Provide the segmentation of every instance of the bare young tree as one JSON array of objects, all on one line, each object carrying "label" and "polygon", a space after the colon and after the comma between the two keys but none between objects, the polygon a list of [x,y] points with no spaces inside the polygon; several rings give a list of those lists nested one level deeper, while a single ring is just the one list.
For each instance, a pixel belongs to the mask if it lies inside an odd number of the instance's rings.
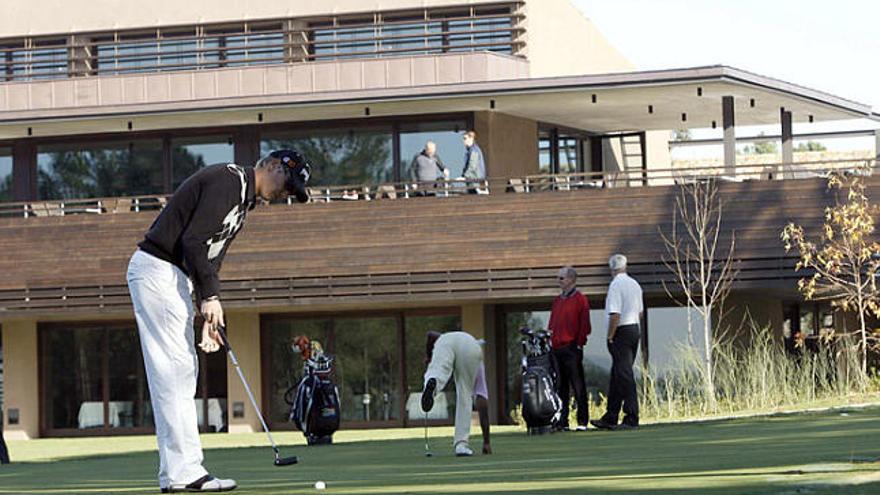
[{"label": "bare young tree", "polygon": [[[735,232],[730,231],[729,244],[722,239],[722,222],[724,203],[715,180],[703,178],[680,184],[675,200],[670,232],[659,231],[666,250],[663,260],[664,264],[675,276],[675,282],[672,288],[663,280],[663,287],[669,297],[688,309],[688,336],[690,345],[694,345],[692,317],[692,310],[702,317],[702,335],[705,346],[702,357],[705,391],[711,405],[715,403],[714,368],[713,352],[722,339],[721,322],[725,315],[724,304],[738,272],[734,264]],[[713,314],[717,316],[713,323]]]},{"label": "bare young tree", "polygon": [[[880,243],[875,241],[875,218],[880,212],[880,207],[871,204],[867,196],[863,176],[870,174],[871,168],[866,166],[850,176],[833,173],[829,174],[828,188],[835,191],[835,204],[825,208],[825,220],[821,237],[816,241],[810,241],[802,226],[790,222],[784,229],[781,236],[786,252],[794,250],[801,256],[794,269],[812,271],[811,275],[798,281],[799,290],[807,300],[827,300],[835,307],[845,311],[855,311],[859,319],[858,349],[860,353],[862,373],[867,373],[867,352],[870,345],[878,342],[877,332],[868,329],[866,317],[870,314],[880,317],[880,292],[877,285],[877,277],[880,273]],[[846,332],[836,332],[827,338],[844,337]]]}]

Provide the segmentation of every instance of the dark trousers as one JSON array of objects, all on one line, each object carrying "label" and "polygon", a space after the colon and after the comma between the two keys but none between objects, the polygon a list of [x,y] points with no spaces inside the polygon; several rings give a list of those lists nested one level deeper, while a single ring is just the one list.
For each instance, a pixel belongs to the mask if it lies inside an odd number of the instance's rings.
[{"label": "dark trousers", "polygon": [[602,417],[604,421],[613,424],[617,424],[620,412],[622,406],[625,415],[624,422],[633,425],[638,425],[639,409],[636,385],[633,370],[633,366],[640,342],[640,329],[638,324],[618,327],[612,343],[607,344],[612,358],[612,364],[608,396],[607,413]]},{"label": "dark trousers", "polygon": [[561,427],[568,427],[570,387],[573,389],[577,406],[577,420],[579,425],[586,426],[589,421],[589,410],[582,363],[584,352],[572,344],[561,348],[553,349],[553,353],[556,360],[559,373],[557,384],[557,391],[563,404]]},{"label": "dark trousers", "polygon": [[7,448],[4,440],[2,434],[2,425],[0,425],[0,464],[9,464],[10,461]]}]

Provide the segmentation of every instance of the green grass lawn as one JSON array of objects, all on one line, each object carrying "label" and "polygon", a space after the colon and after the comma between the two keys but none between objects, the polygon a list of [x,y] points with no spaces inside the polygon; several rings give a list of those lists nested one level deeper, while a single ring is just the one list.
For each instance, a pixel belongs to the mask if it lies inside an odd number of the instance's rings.
[{"label": "green grass lawn", "polygon": [[[493,439],[495,455],[456,459],[451,453],[451,428],[430,429],[433,458],[425,458],[422,429],[339,432],[336,445],[305,448],[298,433],[279,433],[283,455],[299,454],[301,464],[277,469],[263,435],[205,435],[206,466],[216,474],[237,479],[241,488],[235,493],[284,494],[320,493],[313,486],[318,479],[327,482],[327,494],[467,493],[525,494],[529,493],[572,494],[595,493],[682,494],[880,494],[880,408],[695,424],[655,425],[637,431],[570,433],[530,437],[512,427],[498,429]],[[152,437],[49,439],[10,443],[14,464],[0,467],[0,493],[33,494],[38,493],[105,494],[116,493],[159,493],[154,480],[158,462]]]}]

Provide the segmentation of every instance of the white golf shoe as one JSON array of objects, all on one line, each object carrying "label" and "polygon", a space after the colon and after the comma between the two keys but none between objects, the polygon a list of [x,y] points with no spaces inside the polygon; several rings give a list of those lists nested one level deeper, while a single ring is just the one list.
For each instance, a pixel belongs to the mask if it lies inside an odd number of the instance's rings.
[{"label": "white golf shoe", "polygon": [[455,447],[455,456],[459,457],[472,456],[474,453],[467,443],[463,442],[459,442]]},{"label": "white golf shoe", "polygon": [[189,484],[172,484],[170,487],[162,488],[160,493],[202,492],[222,492],[234,490],[237,486],[235,480],[229,479],[220,479],[210,475],[206,475],[201,478]]}]

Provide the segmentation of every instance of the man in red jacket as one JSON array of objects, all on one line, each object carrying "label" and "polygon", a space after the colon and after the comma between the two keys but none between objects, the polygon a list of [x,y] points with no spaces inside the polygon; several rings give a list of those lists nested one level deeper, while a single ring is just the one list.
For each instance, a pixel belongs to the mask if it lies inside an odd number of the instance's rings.
[{"label": "man in red jacket", "polygon": [[551,344],[558,365],[559,373],[557,385],[559,395],[563,405],[562,418],[559,428],[568,431],[569,401],[569,386],[573,389],[577,406],[577,431],[586,431],[589,420],[589,413],[583,369],[583,349],[591,332],[589,305],[587,298],[576,289],[577,272],[570,265],[560,269],[558,273],[558,282],[562,293],[553,302],[549,325],[549,329],[552,333]]}]

